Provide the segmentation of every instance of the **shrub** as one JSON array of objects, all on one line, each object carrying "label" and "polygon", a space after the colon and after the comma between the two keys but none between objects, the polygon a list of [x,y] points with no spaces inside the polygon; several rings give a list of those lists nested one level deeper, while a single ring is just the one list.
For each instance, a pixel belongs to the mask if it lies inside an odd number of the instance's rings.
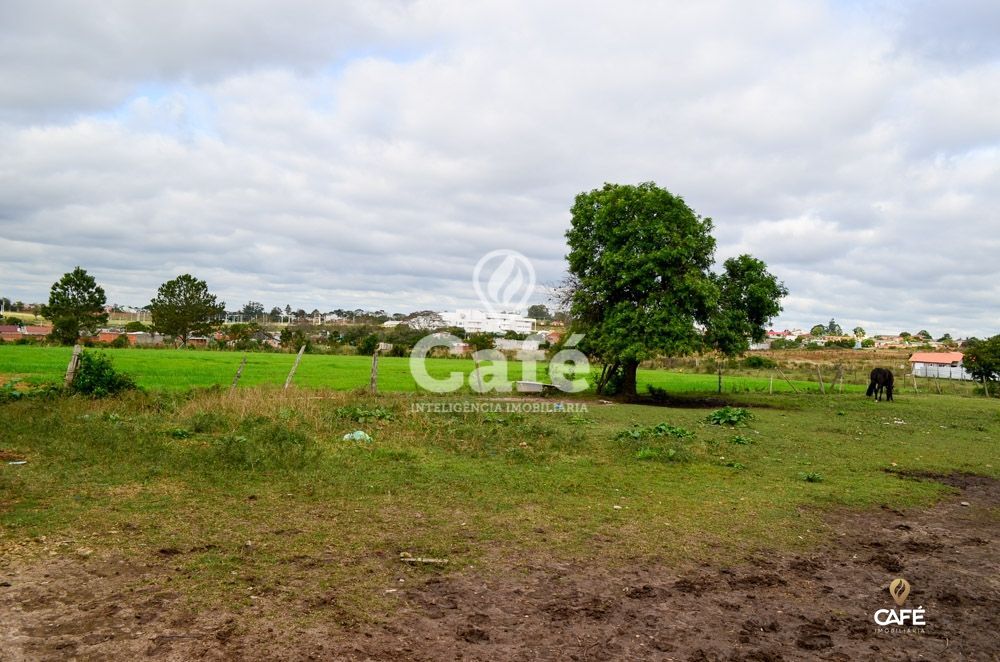
[{"label": "shrub", "polygon": [[118,372],[113,366],[111,359],[101,352],[93,353],[85,351],[80,354],[80,362],[70,388],[73,392],[98,398],[137,388],[136,384],[129,375]]},{"label": "shrub", "polygon": [[743,362],[744,367],[758,369],[772,369],[777,367],[777,363],[773,360],[766,357],[753,355],[755,356],[748,356]]},{"label": "shrub", "polygon": [[753,414],[749,411],[743,408],[727,406],[713,412],[709,415],[708,420],[711,424],[734,426],[741,425],[753,419]]}]

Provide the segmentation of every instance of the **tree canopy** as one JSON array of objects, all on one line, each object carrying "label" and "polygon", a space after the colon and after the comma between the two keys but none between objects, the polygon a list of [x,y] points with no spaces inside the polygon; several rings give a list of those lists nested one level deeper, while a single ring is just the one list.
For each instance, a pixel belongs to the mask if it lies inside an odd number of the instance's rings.
[{"label": "tree canopy", "polygon": [[85,270],[78,266],[72,271],[67,273],[51,287],[48,304],[43,307],[42,314],[53,322],[52,337],[64,344],[74,345],[82,331],[93,333],[108,320],[108,315],[105,311],[106,299],[105,292]]},{"label": "tree canopy", "polygon": [[216,297],[209,292],[206,282],[188,274],[184,274],[161,285],[155,298],[151,301],[150,308],[152,315],[153,325],[157,331],[180,340],[182,345],[186,344],[191,335],[206,335],[212,332],[225,309],[225,302],[217,302]]},{"label": "tree canopy", "polygon": [[704,337],[707,345],[726,356],[736,356],[748,351],[750,342],[762,342],[766,337],[766,324],[781,311],[780,301],[788,292],[784,285],[768,272],[764,262],[748,254],[725,260],[723,273],[713,277],[719,293],[716,305],[709,318]]},{"label": "tree canopy", "polygon": [[[650,182],[635,186],[611,184],[577,196],[573,205],[571,227],[567,232],[569,277],[564,292],[576,329],[585,333],[581,347],[603,364],[598,390],[636,393],[636,371],[640,361],[657,355],[686,354],[708,347],[728,352],[765,333],[763,326],[780,308],[776,302],[785,289],[766,272],[765,264],[747,255],[726,261],[722,275],[711,274],[715,246],[711,219],[698,216],[681,198]],[[772,307],[761,300],[775,294]]]},{"label": "tree canopy", "polygon": [[527,317],[542,321],[546,321],[552,319],[552,315],[546,305],[542,304],[535,304],[528,307],[527,312]]},{"label": "tree canopy", "polygon": [[984,340],[971,339],[963,348],[963,367],[979,381],[988,381],[993,382],[1000,381],[1000,334]]},{"label": "tree canopy", "polygon": [[815,324],[810,330],[810,335],[815,336],[822,336],[826,334],[827,327],[822,324]]}]

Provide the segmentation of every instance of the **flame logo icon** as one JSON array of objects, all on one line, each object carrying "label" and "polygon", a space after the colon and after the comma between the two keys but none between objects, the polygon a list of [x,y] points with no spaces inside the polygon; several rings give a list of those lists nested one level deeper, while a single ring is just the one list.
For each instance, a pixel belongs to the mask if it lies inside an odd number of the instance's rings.
[{"label": "flame logo icon", "polygon": [[479,260],[473,272],[473,283],[477,295],[488,310],[495,313],[506,311],[520,310],[525,307],[535,287],[535,272],[528,258],[519,252],[507,249],[500,249],[488,253]]},{"label": "flame logo icon", "polygon": [[896,578],[889,584],[889,592],[898,607],[902,607],[906,600],[910,592],[911,588],[907,580],[900,578]]}]

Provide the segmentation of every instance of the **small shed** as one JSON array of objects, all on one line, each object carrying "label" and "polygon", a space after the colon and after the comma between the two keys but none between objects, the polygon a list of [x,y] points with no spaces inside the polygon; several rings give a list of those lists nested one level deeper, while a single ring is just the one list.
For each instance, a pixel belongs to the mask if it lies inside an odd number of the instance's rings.
[{"label": "small shed", "polygon": [[965,380],[972,380],[972,376],[965,370],[962,364],[964,356],[962,352],[916,352],[909,357],[911,370],[915,376]]}]

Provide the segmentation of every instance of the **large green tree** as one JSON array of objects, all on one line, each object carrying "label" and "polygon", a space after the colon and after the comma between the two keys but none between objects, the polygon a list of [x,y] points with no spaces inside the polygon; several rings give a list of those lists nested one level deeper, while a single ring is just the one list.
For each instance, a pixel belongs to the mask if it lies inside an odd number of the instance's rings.
[{"label": "large green tree", "polygon": [[48,304],[43,307],[42,314],[53,322],[52,336],[61,343],[71,345],[75,343],[83,331],[93,333],[109,319],[105,310],[106,300],[105,292],[85,270],[78,266],[74,270],[66,274],[51,287]]},{"label": "large green tree", "polygon": [[184,274],[161,285],[155,298],[151,301],[150,308],[154,327],[158,332],[177,338],[184,346],[192,335],[208,335],[218,325],[219,317],[224,314],[225,304],[217,301],[216,297],[209,292],[206,282],[188,274]]},{"label": "large green tree", "polygon": [[749,332],[757,319],[738,293],[751,291],[752,286],[736,284],[736,279],[753,274],[762,263],[746,256],[727,262],[726,272],[716,277],[710,272],[715,248],[711,219],[698,216],[681,198],[650,182],[637,185],[611,184],[577,196],[573,205],[571,226],[567,233],[569,273],[564,299],[570,307],[575,327],[586,334],[581,346],[603,365],[597,389],[632,395],[636,393],[636,372],[640,362],[653,356],[685,354],[704,349],[708,338],[718,347],[736,347],[735,336]]}]

